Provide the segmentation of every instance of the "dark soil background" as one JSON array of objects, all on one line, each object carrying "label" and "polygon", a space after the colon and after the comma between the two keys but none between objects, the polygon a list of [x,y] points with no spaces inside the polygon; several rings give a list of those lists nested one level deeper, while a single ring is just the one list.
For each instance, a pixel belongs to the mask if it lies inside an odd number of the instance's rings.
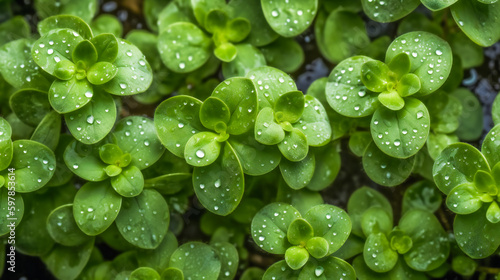
[{"label": "dark soil background", "polygon": [[[350,194],[362,186],[367,185],[385,194],[393,205],[394,213],[400,213],[401,207],[401,200],[405,189],[419,178],[411,178],[402,186],[395,188],[382,187],[375,184],[362,172],[361,160],[350,153],[345,140],[342,144],[342,166],[338,176],[332,186],[321,192],[325,202],[345,209]],[[484,49],[485,61],[480,67],[466,70],[462,86],[474,92],[481,102],[484,117],[483,138],[493,126],[491,115],[491,108],[493,101],[500,90],[500,41],[494,45]],[[334,66],[322,58],[317,48],[312,28],[295,39],[303,46],[306,56],[304,65],[292,75],[296,81],[299,89],[305,92],[311,83],[316,79],[327,76]],[[142,13],[142,0],[121,0],[115,1],[99,0],[100,12],[116,15],[122,23],[124,28],[124,34],[133,29],[147,29]],[[48,280],[55,279],[47,270],[39,258],[27,256],[18,253],[16,257],[16,273],[4,271],[2,279],[37,280]],[[204,210],[194,197],[190,208],[183,216],[185,224],[184,231],[178,236],[180,243],[190,240],[196,240],[209,241],[209,237],[202,234],[198,227],[199,220]],[[35,33],[38,20],[33,4],[33,0],[15,0],[12,4],[14,15],[23,15],[31,24]],[[365,17],[367,32],[372,39],[386,34],[395,39],[397,23],[382,24],[372,21]],[[122,116],[131,115],[148,115],[152,118],[156,105],[141,105],[131,98],[124,98]],[[275,261],[275,257],[262,252],[253,246],[250,236],[247,243],[250,253],[250,265],[264,267]],[[452,223],[452,214],[444,205],[437,213],[445,228],[449,230]],[[120,253],[100,243],[99,247],[104,257],[111,260]],[[500,266],[500,257],[491,257],[488,263],[480,260],[480,266],[496,267]],[[450,272],[444,279],[451,280],[463,279],[462,277]],[[470,144],[478,146],[482,140]],[[480,279],[476,274],[472,279]],[[491,276],[485,279],[495,279]]]}]

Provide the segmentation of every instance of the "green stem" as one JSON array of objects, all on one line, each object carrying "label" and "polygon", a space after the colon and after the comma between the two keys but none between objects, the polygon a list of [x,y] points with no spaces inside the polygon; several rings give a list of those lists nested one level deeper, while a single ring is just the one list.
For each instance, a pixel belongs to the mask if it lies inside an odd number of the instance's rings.
[{"label": "green stem", "polygon": [[481,272],[489,274],[500,274],[500,268],[494,267],[478,267],[477,270],[479,272]]}]

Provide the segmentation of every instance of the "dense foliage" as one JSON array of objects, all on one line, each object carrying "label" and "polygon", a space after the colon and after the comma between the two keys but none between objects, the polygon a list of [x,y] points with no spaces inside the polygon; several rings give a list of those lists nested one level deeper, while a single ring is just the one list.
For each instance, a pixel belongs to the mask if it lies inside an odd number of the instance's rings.
[{"label": "dense foliage", "polygon": [[[128,21],[100,11],[98,0],[35,0],[33,4],[0,0],[0,242],[0,277],[13,277],[10,251],[37,257],[56,279],[171,279],[178,280],[275,279],[412,280],[453,277],[500,277],[500,268],[493,267],[500,250],[500,97],[486,107],[496,125],[485,134],[481,104],[473,93],[461,86],[465,70],[484,64],[483,49],[500,41],[500,0],[164,0],[118,1],[141,14],[146,24],[130,28]],[[311,80],[306,89],[298,85],[296,75],[310,55],[312,45],[329,65],[329,74]],[[347,186],[349,197],[336,191],[341,163],[362,166],[352,177],[367,174],[370,186]],[[392,23],[394,34],[373,37],[366,32],[366,23]],[[391,202],[385,194],[394,193]]]}]

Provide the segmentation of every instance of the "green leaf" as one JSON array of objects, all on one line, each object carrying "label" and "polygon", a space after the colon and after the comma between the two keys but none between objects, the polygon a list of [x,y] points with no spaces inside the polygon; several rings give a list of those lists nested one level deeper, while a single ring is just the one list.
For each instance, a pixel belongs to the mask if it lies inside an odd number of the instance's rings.
[{"label": "green leaf", "polygon": [[233,61],[236,57],[238,52],[235,46],[231,43],[223,43],[215,48],[214,51],[214,55],[219,59],[224,62],[229,62]]},{"label": "green leaf", "polygon": [[483,193],[487,193],[491,195],[496,195],[498,191],[497,186],[496,188],[496,183],[491,173],[482,170],[478,170],[474,176],[474,178],[473,182],[474,186],[479,192]]},{"label": "green leaf", "polygon": [[[386,234],[390,232],[393,226],[393,222],[391,217],[389,213],[384,209],[380,207],[375,206],[366,210],[363,214],[361,218],[361,226],[364,236],[368,236],[373,233],[374,234],[380,233]],[[390,241],[390,237],[388,240]]]},{"label": "green leaf", "polygon": [[74,139],[67,147],[64,153],[64,161],[69,169],[78,176],[86,180],[91,181],[100,181],[104,180],[108,177],[104,170],[107,165],[102,162],[99,156],[99,145],[86,145],[75,140]]},{"label": "green leaf", "polygon": [[101,34],[93,38],[92,38],[91,42],[97,50],[98,56],[98,62],[109,62],[111,63],[115,61],[117,57],[119,51],[118,40],[115,36],[111,34],[105,33],[106,34]]},{"label": "green leaf", "polygon": [[189,242],[182,245],[175,250],[170,259],[170,268],[176,268],[182,271],[185,279],[199,279],[204,277],[208,280],[216,280],[221,270],[221,264],[220,259],[216,251],[208,245],[200,242]]},{"label": "green leaf", "polygon": [[0,162],[0,170],[4,170],[5,169],[10,165],[13,155],[13,146],[11,138],[12,134],[12,130],[11,126],[8,121],[7,122],[4,118],[0,117],[0,158],[2,159]]},{"label": "green leaf", "polygon": [[142,191],[144,187],[144,178],[142,173],[138,167],[134,166],[130,166],[122,170],[120,174],[111,178],[111,185],[116,192],[122,196],[127,197],[133,197],[139,195]]},{"label": "green leaf", "polygon": [[294,280],[298,279],[298,277],[299,271],[294,270],[289,267],[285,260],[283,260],[275,263],[268,268],[262,277],[262,280],[286,279]]},{"label": "green leaf", "polygon": [[372,207],[379,207],[383,209],[391,218],[392,221],[392,207],[389,201],[382,194],[375,190],[367,187],[362,187],[354,192],[349,199],[347,207],[348,212],[350,217],[352,221],[352,230],[353,234],[361,237],[365,237],[362,230],[361,226],[361,222],[364,212]]},{"label": "green leaf", "polygon": [[36,191],[49,182],[55,171],[54,167],[56,163],[54,153],[44,145],[34,141],[28,140],[18,140],[13,142],[13,153],[12,160],[9,167],[15,169],[16,187],[16,192],[24,193]]},{"label": "green leaf", "polygon": [[426,210],[432,213],[438,210],[442,202],[442,198],[441,194],[436,187],[432,181],[423,180],[418,182],[411,185],[405,192],[403,196],[402,208],[402,212],[404,213],[411,209],[415,209]]},{"label": "green leaf", "polygon": [[305,58],[304,50],[302,48],[299,43],[292,38],[280,37],[272,43],[266,46],[263,46],[260,50],[264,56],[268,66],[274,67],[286,72],[291,73],[297,71],[304,62]]},{"label": "green leaf", "polygon": [[91,24],[92,29],[96,35],[98,35],[106,33],[110,33],[117,37],[122,37],[123,33],[123,28],[122,24],[118,18],[112,15],[108,14],[101,14],[92,21]]},{"label": "green leaf", "polygon": [[53,275],[59,279],[76,279],[81,274],[90,258],[94,245],[94,239],[92,239],[87,241],[82,244],[75,247],[67,247],[62,245],[56,244],[48,254],[41,257],[47,268]]},{"label": "green leaf", "polygon": [[140,267],[131,272],[130,277],[127,279],[134,280],[160,280],[160,276],[157,271],[151,268],[147,267]]},{"label": "green leaf", "polygon": [[353,268],[345,261],[341,259],[334,257],[329,257],[324,259],[318,260],[312,260],[305,265],[301,271],[298,278],[299,280],[314,279],[320,279],[322,280],[333,279],[356,280],[356,274]]},{"label": "green leaf", "polygon": [[403,232],[409,236],[413,242],[413,246],[408,252],[404,254],[404,258],[409,267],[418,271],[428,271],[436,269],[444,263],[448,257],[450,249],[450,245],[448,241],[448,235],[442,227],[438,219],[431,213],[427,211],[414,209],[407,212],[401,219],[399,223],[399,226]]},{"label": "green leaf", "polygon": [[291,269],[296,270],[300,269],[308,262],[309,258],[309,254],[307,250],[303,247],[299,246],[291,246],[286,250],[285,255],[285,260],[288,265]]},{"label": "green leaf", "polygon": [[31,126],[37,126],[51,109],[50,104],[48,100],[47,94],[45,92],[33,89],[24,89],[16,92],[11,96],[9,102],[13,112],[17,115],[18,118],[25,123]]},{"label": "green leaf", "polygon": [[170,220],[169,206],[163,197],[156,190],[144,189],[140,195],[130,198],[124,198],[120,212],[116,219],[116,224],[119,231],[128,242],[137,247],[145,249],[153,249],[158,247],[167,233]]},{"label": "green leaf", "polygon": [[58,146],[54,151],[56,158],[55,171],[54,175],[51,179],[47,184],[47,186],[60,186],[65,184],[73,177],[73,173],[69,170],[64,161],[64,152],[69,143],[73,140],[72,136],[68,134],[64,134],[60,136]]},{"label": "green leaf", "polygon": [[234,279],[238,271],[239,259],[238,251],[234,245],[228,242],[215,242],[211,241],[212,248],[216,250],[221,263],[221,271],[219,275],[218,279],[223,280],[229,280]]},{"label": "green leaf", "polygon": [[0,71],[4,79],[11,85],[16,88],[33,88],[46,91],[49,88],[51,83],[43,73],[43,72],[33,60],[31,53],[32,46],[34,45],[33,41],[26,39],[15,40],[4,45],[0,49]]},{"label": "green leaf", "polygon": [[392,270],[388,272],[384,273],[378,273],[370,269],[366,264],[362,256],[358,256],[353,262],[353,267],[355,268],[356,274],[359,280],[402,280],[400,279],[409,280],[424,280],[429,279],[427,275],[421,272],[418,272],[410,268],[402,258],[400,258]]},{"label": "green leaf", "polygon": [[452,16],[464,33],[473,41],[477,44],[484,47],[490,46],[500,39],[500,31],[492,27],[497,25],[500,21],[500,2],[496,2],[492,4],[481,3],[481,1],[459,1],[450,8]]},{"label": "green leaf", "polygon": [[420,80],[415,74],[409,73],[404,75],[403,75],[401,79],[398,82],[397,90],[399,94],[403,97],[406,97],[412,95],[416,93],[421,89],[421,85]]},{"label": "green leaf", "polygon": [[315,155],[311,153],[308,153],[305,158],[299,161],[292,162],[286,159],[282,159],[279,165],[281,173],[285,181],[290,188],[297,190],[306,187],[311,180],[314,174],[315,168]]},{"label": "green leaf", "polygon": [[124,153],[129,153],[132,158],[131,164],[142,170],[152,165],[160,159],[163,154],[164,150],[157,136],[153,120],[145,117],[135,116],[130,116],[119,121],[116,125],[113,134],[116,138],[116,142]]},{"label": "green leaf", "polygon": [[318,9],[318,0],[310,0],[302,1],[294,0],[284,3],[268,0],[262,0],[261,3],[264,15],[267,21],[273,30],[284,37],[293,37],[298,35],[305,31],[310,26],[313,21]]},{"label": "green leaf", "polygon": [[372,142],[372,138],[370,132],[366,131],[357,131],[353,133],[352,133],[350,137],[349,138],[349,143],[348,143],[350,151],[354,154],[359,157],[363,156],[367,147]]},{"label": "green leaf", "polygon": [[195,192],[202,205],[206,207],[209,211],[215,214],[224,216],[230,214],[238,205],[242,198],[244,190],[244,176],[240,161],[231,145],[226,142],[217,160],[210,165],[203,167],[195,167],[193,171],[193,183]]},{"label": "green leaf", "polygon": [[265,55],[260,51],[264,51],[249,44],[237,44],[235,50],[237,54],[235,58],[228,62],[222,64],[222,71],[223,75],[226,79],[234,77],[243,77],[247,75],[253,69],[267,65]]},{"label": "green leaf", "polygon": [[122,204],[122,197],[117,194],[111,187],[108,182],[88,182],[79,189],[74,199],[73,208],[73,215],[78,226],[86,235],[94,236],[104,232],[114,221],[117,217]]},{"label": "green leaf", "polygon": [[290,132],[285,132],[285,136],[282,142],[278,143],[278,147],[285,158],[291,161],[297,162],[303,160],[308,154],[309,148],[308,144],[307,139],[303,132],[297,128],[293,128]]},{"label": "green leaf", "polygon": [[244,173],[249,175],[256,176],[263,175],[268,173],[276,168],[280,162],[281,158],[281,153],[277,147],[273,146],[264,145],[256,141],[256,140],[252,131],[248,133],[236,136],[231,136],[229,142],[234,149],[237,156],[241,161],[241,163]]},{"label": "green leaf", "polygon": [[64,246],[77,246],[89,240],[89,237],[80,230],[77,225],[73,216],[73,207],[70,203],[59,207],[53,210],[50,214],[47,219],[47,230],[50,235],[54,241]]},{"label": "green leaf", "polygon": [[454,96],[450,95],[443,91],[439,91],[434,94],[426,101],[426,105],[429,111],[430,116],[432,120],[431,125],[431,129],[436,132],[445,133],[451,133],[456,131],[459,126],[459,119],[462,113],[462,105],[460,100]]},{"label": "green leaf", "polygon": [[462,63],[463,68],[468,69],[468,68],[477,67],[483,64],[484,60],[483,48],[475,43],[465,34],[461,32],[450,34],[449,42],[454,54],[458,55]]},{"label": "green leaf", "polygon": [[56,147],[57,147],[60,135],[61,127],[61,117],[56,111],[52,111],[44,117],[31,136],[31,140],[38,142],[44,145],[53,151],[55,151]]},{"label": "green leaf", "polygon": [[409,55],[403,52],[393,57],[391,61],[388,64],[389,69],[397,75],[398,80],[402,78],[405,74],[409,73],[409,72],[411,68],[411,64]]},{"label": "green leaf", "polygon": [[[314,29],[318,47],[320,51],[326,59],[333,63],[337,64],[343,60],[359,53],[361,49],[366,47],[369,43],[369,39],[365,28],[365,24],[362,18],[355,12],[342,9],[337,9],[328,14],[325,10],[319,12]],[[338,27],[342,26],[342,30]]]},{"label": "green leaf", "polygon": [[498,202],[493,201],[488,208],[486,215],[487,220],[492,223],[496,223],[500,222],[500,208],[497,203]]},{"label": "green leaf", "polygon": [[294,123],[298,121],[302,115],[304,111],[305,99],[303,93],[299,91],[292,91],[286,93],[282,95],[277,99],[274,108],[276,121],[277,120],[279,123],[284,122]]},{"label": "green leaf", "polygon": [[70,29],[65,28],[63,29],[56,29],[52,30],[44,36],[37,40],[33,45],[31,53],[34,61],[45,71],[54,76],[54,71],[56,70],[56,66],[59,61],[72,59],[72,54],[76,48],[77,45],[84,40],[78,33]]},{"label": "green leaf", "polygon": [[174,234],[169,231],[165,236],[163,240],[159,246],[155,250],[142,249],[138,249],[136,255],[139,266],[147,266],[153,268],[158,272],[164,271],[168,267],[170,258],[173,253],[178,247],[178,242]]},{"label": "green leaf", "polygon": [[108,82],[114,78],[118,71],[118,69],[112,64],[108,62],[98,62],[88,69],[87,78],[90,83],[94,85],[99,85],[104,84]]},{"label": "green leaf", "polygon": [[40,18],[44,18],[55,15],[63,14],[67,14],[76,16],[82,18],[86,22],[90,22],[96,13],[98,9],[98,0],[73,1],[39,0],[35,0],[35,6],[36,10]]},{"label": "green leaf", "polygon": [[465,255],[459,255],[453,257],[452,263],[451,268],[452,266],[453,271],[464,276],[472,276],[475,272],[477,268],[478,264],[473,260]]},{"label": "green leaf", "polygon": [[[488,164],[485,158],[477,149],[470,145],[465,143],[456,143],[445,148],[435,161],[433,168],[433,174],[434,180],[438,188],[444,193],[448,195],[453,188],[464,183],[474,182],[473,181],[474,176],[478,170],[481,170],[489,172]],[[472,166],[470,162],[475,162]]]},{"label": "green leaf", "polygon": [[[118,71],[115,77],[109,82],[103,85],[104,90],[112,94],[119,95],[132,95],[144,92],[148,89],[152,82],[153,74],[150,66],[144,55],[142,53],[138,48],[126,40],[120,39],[118,45],[118,53],[113,63],[113,65],[117,67]],[[100,61],[102,55],[100,53]]]},{"label": "green leaf", "polygon": [[[217,125],[222,122],[225,128],[230,119],[230,110],[224,102],[218,98],[211,96],[204,101],[201,106],[200,111],[200,119],[202,124],[207,128],[211,130],[216,130]],[[219,131],[220,134],[223,131]]]},{"label": "green leaf", "polygon": [[109,143],[103,145],[99,147],[99,155],[101,160],[106,163],[112,165],[120,165],[120,159],[122,158],[123,154],[122,150],[115,144],[111,144]]},{"label": "green leaf", "polygon": [[72,55],[72,60],[76,63],[83,62],[85,66],[85,68],[87,68],[91,66],[96,62],[97,62],[98,54],[96,49],[93,45],[89,40],[84,40],[80,42],[79,42],[73,50]]},{"label": "green leaf", "polygon": [[314,236],[324,238],[328,243],[328,253],[325,255],[330,255],[339,249],[346,241],[351,231],[351,220],[346,212],[338,207],[326,204],[322,204],[313,207],[307,211],[303,218],[311,224],[314,231]]},{"label": "green leaf", "polygon": [[[427,32],[416,31],[407,33],[400,36],[393,41],[387,50],[385,62],[389,62],[397,55],[403,52],[409,54],[411,65],[410,73],[414,74],[420,79],[421,85],[419,94],[426,95],[435,91],[445,83],[451,71],[453,59],[451,49],[447,42],[435,35]],[[391,5],[392,2],[387,5]]]},{"label": "green leaf", "polygon": [[[64,60],[57,62],[54,72],[54,76],[59,79],[62,80],[67,80],[71,79],[74,75],[77,68],[74,63],[69,60]],[[78,75],[80,75],[79,72]]]},{"label": "green leaf", "polygon": [[5,187],[1,188],[0,186],[0,200],[1,204],[0,209],[0,234],[3,235],[9,234],[14,229],[11,227],[12,223],[17,227],[21,221],[23,217],[25,208],[24,205],[24,201],[20,193],[13,193],[8,190],[8,182],[5,182]]},{"label": "green leaf", "polygon": [[383,152],[372,142],[367,148],[363,157],[363,167],[368,176],[375,182],[384,186],[396,186],[402,183],[410,176],[415,165],[415,157],[411,157],[403,159],[395,158],[392,157]]},{"label": "green leaf", "polygon": [[[25,38],[29,38],[31,34],[31,28],[29,24],[26,19],[22,16],[18,15],[19,16],[12,16],[10,19],[6,20],[0,24],[0,46],[12,41],[19,39]],[[10,16],[9,15],[6,19]]]},{"label": "green leaf", "polygon": [[275,145],[281,143],[285,137],[285,132],[281,126],[275,121],[275,117],[273,109],[268,106],[260,111],[256,119],[255,124],[255,139],[259,142],[266,145]]},{"label": "green leaf", "polygon": [[399,111],[394,111],[381,107],[375,113],[370,124],[370,129],[374,142],[381,151],[392,157],[401,159],[408,158],[416,154],[424,145],[428,136],[430,128],[430,120],[429,113],[425,105],[417,99],[408,98],[404,108]]},{"label": "green leaf", "polygon": [[[392,22],[404,17],[409,14],[419,6],[420,1],[416,0],[394,0],[384,1],[383,7],[379,2],[371,2],[368,0],[362,0],[363,9],[367,16],[373,20],[379,22]],[[378,8],[382,6],[381,9]]]},{"label": "green leaf", "polygon": [[[459,138],[465,141],[469,141],[476,140],[481,136],[483,129],[483,114],[481,109],[481,105],[477,97],[473,93],[468,90],[464,88],[459,88],[452,92],[451,95],[457,98],[462,104],[462,113],[459,117],[459,125],[455,133]],[[494,119],[495,119],[494,114],[492,114]]]},{"label": "green leaf", "polygon": [[393,269],[396,264],[398,260],[398,253],[393,250],[390,245],[389,241],[384,233],[371,233],[367,238],[364,248],[363,254],[364,260],[369,268],[374,271],[380,273],[387,272]]},{"label": "green leaf", "polygon": [[342,115],[355,118],[368,116],[372,115],[379,105],[377,95],[367,90],[366,86],[361,81],[361,68],[363,64],[372,60],[371,58],[364,56],[355,56],[342,61],[333,69],[328,78],[328,82],[326,85],[326,97],[329,105],[337,112]]},{"label": "green leaf", "polygon": [[430,133],[427,142],[428,153],[432,159],[436,159],[445,148],[451,144],[459,142],[459,141],[458,137],[454,134],[450,134]]},{"label": "green leaf", "polygon": [[154,119],[156,128],[159,138],[162,143],[170,152],[179,157],[184,157],[184,151],[186,143],[194,134],[204,130],[204,128],[200,121],[199,114],[202,102],[192,97],[186,96],[175,96],[164,101],[156,108]]},{"label": "green leaf", "polygon": [[244,18],[232,18],[227,24],[225,32],[225,35],[229,41],[236,43],[238,43],[242,41],[247,37],[250,32],[251,28],[250,21]]},{"label": "green leaf", "polygon": [[398,111],[402,109],[404,107],[405,103],[404,99],[400,96],[398,92],[394,90],[390,90],[392,91],[387,91],[383,92],[378,95],[378,100],[387,108],[393,111]]},{"label": "green leaf", "polygon": [[392,88],[395,83],[394,77],[391,76],[391,72],[388,66],[384,63],[380,61],[375,60],[371,60],[364,63],[361,67],[361,80],[368,90],[375,92],[382,92]]},{"label": "green leaf", "polygon": [[117,111],[115,103],[112,96],[100,90],[97,90],[93,92],[92,100],[84,106],[78,110],[68,113],[64,115],[65,121],[71,134],[79,141],[85,144],[94,144],[102,140],[110,132],[114,125],[117,117]]},{"label": "green leaf", "polygon": [[289,226],[287,232],[287,238],[289,242],[293,245],[300,245],[304,246],[308,240],[314,236],[314,232],[312,227],[306,220],[299,218],[293,221]]},{"label": "green leaf", "polygon": [[232,135],[240,135],[252,129],[254,125],[254,121],[257,116],[258,110],[258,105],[256,89],[251,80],[246,78],[230,78],[219,84],[213,91],[212,96],[221,99],[226,104],[230,111],[231,117],[228,126],[227,132]]},{"label": "green leaf", "polygon": [[317,259],[325,257],[328,253],[329,246],[327,240],[321,237],[313,237],[308,240],[306,244],[306,247],[308,251],[313,257]]},{"label": "green leaf", "polygon": [[71,29],[75,31],[79,34],[85,39],[89,40],[92,39],[93,35],[92,31],[89,25],[83,20],[79,17],[73,15],[63,14],[52,16],[38,22],[37,29],[41,36],[47,35],[51,30],[65,28]]},{"label": "green leaf", "polygon": [[201,132],[192,136],[186,144],[184,153],[184,157],[187,163],[193,166],[200,167],[207,166],[215,162],[219,156],[221,151],[221,146],[222,144],[218,141],[219,135],[211,132]]},{"label": "green leaf", "polygon": [[[497,96],[494,101],[492,107],[492,118],[495,125],[496,125],[500,124],[500,96],[499,98],[497,94]],[[477,101],[477,98],[476,99]],[[481,119],[482,121],[482,118]]]},{"label": "green leaf", "polygon": [[158,38],[158,47],[162,61],[171,70],[178,73],[188,73],[201,67],[209,58],[211,54],[212,43],[211,39],[204,34],[196,25],[188,22],[176,22],[178,23],[171,24],[162,32]]},{"label": "green leaf", "polygon": [[315,156],[315,164],[314,173],[312,178],[307,186],[308,189],[316,191],[324,189],[331,185],[337,176],[340,170],[341,164],[340,154],[338,150],[338,145],[334,144],[332,145],[327,145],[321,148],[317,149],[311,149],[311,151]]},{"label": "green leaf", "polygon": [[458,0],[422,0],[422,4],[432,11],[438,11],[448,7],[454,4]]},{"label": "green leaf", "polygon": [[184,280],[184,276],[183,272],[179,269],[175,268],[167,268],[162,272],[161,277],[162,280]]},{"label": "green leaf", "polygon": [[468,215],[457,215],[454,222],[454,234],[460,249],[470,257],[474,259],[482,259],[487,257],[495,252],[500,244],[500,238],[497,233],[500,231],[500,223],[491,223],[486,219],[487,207],[485,204],[480,210]]},{"label": "green leaf", "polygon": [[216,9],[220,9],[224,8],[225,4],[226,3],[222,0],[191,0],[191,5],[196,19],[201,26],[204,27],[208,26],[210,24],[205,22],[207,19],[206,18],[211,11]]},{"label": "green leaf", "polygon": [[250,22],[251,28],[250,32],[247,37],[247,41],[252,45],[258,47],[264,46],[268,45],[274,41],[278,36],[269,25],[266,20],[263,11],[261,7],[260,0],[231,0],[227,6],[227,7],[231,9],[233,17],[238,18],[245,18]]},{"label": "green leaf", "polygon": [[85,79],[79,80],[75,77],[74,77],[67,81],[57,80],[53,82],[51,86],[48,94],[50,103],[53,109],[59,113],[64,114],[72,112],[78,110],[82,107],[89,103],[93,96],[94,92],[92,85]]},{"label": "green leaf", "polygon": [[499,161],[500,163],[500,137],[498,137],[500,133],[500,125],[497,125],[491,129],[485,137],[483,143],[482,142],[481,152],[482,150],[484,156],[487,160],[490,166],[491,167],[495,166]]},{"label": "green leaf", "polygon": [[271,203],[260,210],[253,218],[251,226],[252,238],[258,246],[269,253],[278,254],[284,254],[285,252],[291,245],[286,237],[289,226],[294,220],[301,217],[299,212],[293,207],[291,205],[279,203]]},{"label": "green leaf", "polygon": [[168,174],[153,178],[147,179],[145,180],[144,185],[145,188],[153,188],[160,192],[160,193],[165,195],[169,195],[177,193],[190,184],[192,177],[190,173],[171,173],[173,174]]},{"label": "green leaf", "polygon": [[259,105],[259,111],[266,107],[274,108],[275,103],[278,98],[284,93],[298,90],[294,81],[289,75],[282,71],[272,67],[267,67],[263,66],[252,70],[246,76],[251,79],[255,86],[257,92]]}]

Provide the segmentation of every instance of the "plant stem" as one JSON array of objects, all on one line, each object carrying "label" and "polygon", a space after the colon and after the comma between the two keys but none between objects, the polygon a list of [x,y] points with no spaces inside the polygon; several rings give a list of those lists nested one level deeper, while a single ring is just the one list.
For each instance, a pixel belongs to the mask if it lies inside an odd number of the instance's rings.
[{"label": "plant stem", "polygon": [[478,266],[477,271],[480,272],[491,274],[500,274],[500,268],[494,267],[479,267]]}]

